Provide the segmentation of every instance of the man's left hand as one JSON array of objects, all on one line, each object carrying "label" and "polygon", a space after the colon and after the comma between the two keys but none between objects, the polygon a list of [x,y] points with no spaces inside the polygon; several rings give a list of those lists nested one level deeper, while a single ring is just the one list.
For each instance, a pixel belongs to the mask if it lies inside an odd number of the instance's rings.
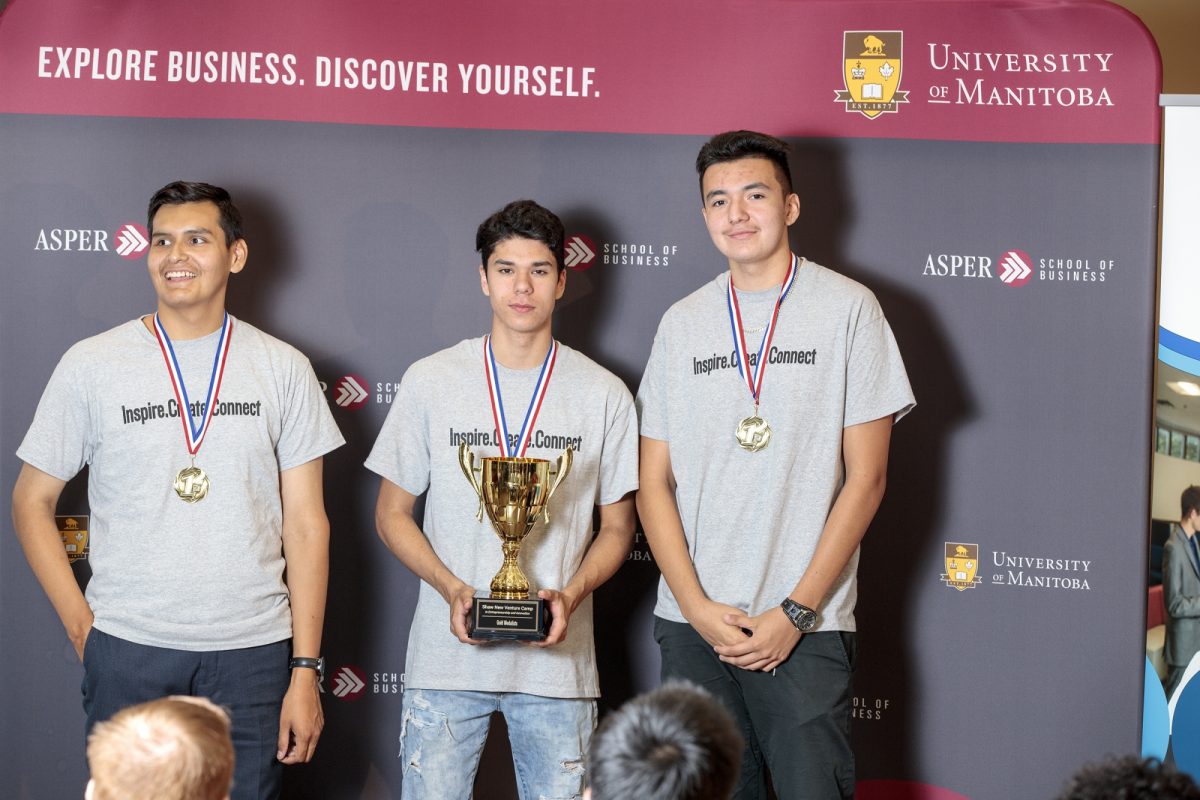
[{"label": "man's left hand", "polygon": [[714,648],[721,661],[750,671],[771,671],[785,661],[800,640],[802,636],[781,608],[776,607],[754,617],[737,614],[725,614],[724,622],[750,631],[751,635],[743,641],[732,645],[718,646]]},{"label": "man's left hand", "polygon": [[570,616],[574,609],[574,605],[570,598],[561,591],[548,589],[543,589],[538,591],[538,597],[547,601],[551,618],[551,627],[545,640],[529,642],[531,646],[544,648],[559,644],[565,639]]},{"label": "man's left hand", "polygon": [[277,759],[285,764],[307,763],[312,759],[324,724],[317,674],[315,670],[304,668],[292,669],[292,679],[283,701],[277,747]]}]

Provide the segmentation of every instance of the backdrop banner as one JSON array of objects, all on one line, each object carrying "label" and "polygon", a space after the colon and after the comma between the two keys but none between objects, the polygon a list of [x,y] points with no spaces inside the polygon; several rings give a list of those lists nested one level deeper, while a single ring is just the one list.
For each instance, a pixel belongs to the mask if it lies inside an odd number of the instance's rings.
[{"label": "backdrop banner", "polygon": [[[372,514],[379,481],[361,466],[408,366],[419,357],[486,331],[491,310],[479,290],[473,235],[479,221],[511,199],[528,196],[559,212],[567,226],[568,286],[555,320],[557,337],[609,367],[636,390],[662,312],[726,267],[703,227],[693,158],[707,136],[731,128],[761,129],[789,139],[802,213],[792,235],[795,252],[866,283],[878,296],[899,341],[919,405],[894,431],[887,497],[862,546],[854,734],[861,798],[1050,797],[1082,762],[1139,750],[1144,661],[1145,577],[1159,149],[1159,57],[1150,36],[1128,12],[1101,2],[776,0],[398,3],[216,0],[195,4],[14,0],[0,19],[0,270],[0,507],[7,520],[19,444],[56,361],[72,343],[154,309],[145,269],[147,198],[171,179],[203,180],[230,188],[247,218],[250,265],[230,282],[230,312],[296,345],[311,358],[348,445],[326,459],[332,570],[325,637],[327,726],[313,764],[287,769],[287,798],[399,798],[399,729],[406,637],[419,583],[376,538]],[[0,795],[17,799],[78,797],[86,779],[78,660],[12,535],[0,538]],[[659,657],[649,631],[658,571],[640,532],[625,567],[595,598],[604,710],[658,684]],[[57,513],[80,581],[88,579],[86,473],[69,483]],[[515,798],[504,737],[492,736],[476,796]],[[181,570],[194,543],[163,530]]]}]

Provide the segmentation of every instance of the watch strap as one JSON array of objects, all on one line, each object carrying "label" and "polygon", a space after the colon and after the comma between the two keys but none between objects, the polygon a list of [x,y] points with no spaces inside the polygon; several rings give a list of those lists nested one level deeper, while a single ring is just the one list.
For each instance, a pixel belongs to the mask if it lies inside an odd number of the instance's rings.
[{"label": "watch strap", "polygon": [[324,678],[324,657],[313,658],[303,657],[294,657],[289,659],[289,670],[299,668],[306,668],[315,670],[318,674],[318,680]]}]

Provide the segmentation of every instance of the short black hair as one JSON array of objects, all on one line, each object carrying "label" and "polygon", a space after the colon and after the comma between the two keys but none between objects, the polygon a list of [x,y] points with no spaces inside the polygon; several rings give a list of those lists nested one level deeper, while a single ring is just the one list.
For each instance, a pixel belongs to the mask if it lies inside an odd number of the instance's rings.
[{"label": "short black hair", "polygon": [[1086,766],[1074,775],[1057,800],[1200,800],[1200,790],[1190,776],[1153,759],[1143,759],[1139,756],[1129,755]]},{"label": "short black hair", "polygon": [[735,161],[747,158],[763,158],[768,160],[775,166],[778,178],[786,196],[794,191],[788,159],[791,146],[782,140],[764,133],[746,130],[737,130],[716,134],[702,146],[696,158],[696,167],[703,196],[703,178],[707,169],[715,164]]},{"label": "short black hair", "polygon": [[481,264],[485,269],[495,247],[504,241],[514,238],[530,239],[543,243],[551,252],[555,260],[556,274],[563,269],[565,232],[563,224],[557,215],[532,200],[523,199],[511,202],[487,218],[477,229],[475,247],[481,256]]},{"label": "short black hair", "polygon": [[176,205],[197,202],[212,202],[218,208],[220,225],[224,234],[226,247],[231,246],[235,241],[244,238],[242,217],[228,191],[221,187],[201,182],[173,181],[155,192],[148,203],[147,227],[152,233],[154,216],[163,205]]},{"label": "short black hair", "polygon": [[1200,486],[1192,485],[1185,489],[1181,495],[1181,520],[1186,519],[1192,510],[1200,511]]},{"label": "short black hair", "polygon": [[588,783],[594,800],[622,800],[635,797],[641,800],[726,800],[731,796],[739,774],[743,742],[731,714],[707,692],[688,682],[672,681],[653,691],[633,699],[605,719],[592,739],[588,757]]}]

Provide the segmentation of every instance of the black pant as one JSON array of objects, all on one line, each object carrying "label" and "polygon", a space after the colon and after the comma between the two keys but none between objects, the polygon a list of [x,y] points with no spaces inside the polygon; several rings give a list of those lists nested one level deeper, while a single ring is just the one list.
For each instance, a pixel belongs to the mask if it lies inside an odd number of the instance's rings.
[{"label": "black pant", "polygon": [[854,798],[854,759],[849,740],[852,703],[850,680],[856,653],[856,638],[852,632],[806,633],[785,662],[772,672],[749,671],[721,662],[711,646],[689,625],[655,618],[654,633],[662,651],[662,679],[683,678],[699,685],[723,702],[735,717],[746,743],[735,800],[759,800],[767,798],[767,770],[780,799],[829,800]]},{"label": "black pant", "polygon": [[134,643],[91,629],[84,648],[83,706],[87,717],[87,731],[125,707],[171,695],[203,696],[230,711],[231,730],[236,759],[232,800],[273,800],[281,793],[282,765],[276,759],[278,730],[283,698],[290,681],[288,662],[291,643],[287,640],[257,647],[225,651],[190,651],[153,647]]}]

